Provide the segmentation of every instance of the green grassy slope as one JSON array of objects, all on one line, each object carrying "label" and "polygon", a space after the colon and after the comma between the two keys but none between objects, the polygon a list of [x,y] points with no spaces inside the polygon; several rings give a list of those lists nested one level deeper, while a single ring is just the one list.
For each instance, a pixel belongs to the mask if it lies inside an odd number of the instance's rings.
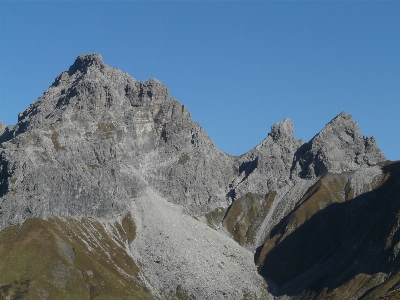
[{"label": "green grassy slope", "polygon": [[250,244],[254,242],[256,231],[264,219],[276,195],[276,191],[272,191],[265,196],[257,194],[248,193],[233,202],[232,205],[227,208],[219,208],[205,215],[207,222],[210,227],[215,229],[218,226],[224,226],[231,235],[233,239],[241,245]]},{"label": "green grassy slope", "polygon": [[84,218],[80,220],[69,218],[53,218],[48,220],[34,219],[26,220],[23,224],[10,227],[0,232],[0,299],[99,299],[151,299],[148,292],[138,277],[139,268],[125,250],[127,244],[135,238],[135,226],[129,214],[121,222],[110,226],[111,234],[107,232],[101,223],[93,219]]}]

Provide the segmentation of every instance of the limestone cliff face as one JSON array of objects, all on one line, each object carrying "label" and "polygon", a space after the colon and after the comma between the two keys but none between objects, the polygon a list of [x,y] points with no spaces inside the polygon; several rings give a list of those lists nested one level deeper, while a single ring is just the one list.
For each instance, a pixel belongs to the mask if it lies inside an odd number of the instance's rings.
[{"label": "limestone cliff face", "polygon": [[330,122],[312,139],[307,143],[294,137],[294,127],[291,120],[287,119],[273,125],[270,132],[265,140],[255,148],[240,157],[236,160],[238,175],[230,185],[230,195],[237,198],[248,192],[264,194],[271,190],[278,190],[291,185],[303,178],[308,179],[315,178],[329,172],[338,173],[355,170],[363,166],[371,166],[385,160],[385,156],[377,145],[374,137],[366,137],[361,135],[358,125],[347,112],[342,112]]},{"label": "limestone cliff face", "polygon": [[173,202],[183,204],[189,211],[199,213],[207,209],[208,202],[213,201],[225,206],[225,182],[233,175],[232,158],[217,149],[212,141],[198,124],[192,121],[187,108],[171,97],[167,88],[155,79],[139,82],[120,70],[106,66],[98,54],[79,56],[69,70],[61,73],[49,89],[34,103],[19,115],[18,123],[14,129],[12,140],[2,143],[1,153],[2,169],[2,227],[33,216],[67,215],[104,216],[121,213],[131,198],[138,197],[145,186],[149,185]]},{"label": "limestone cliff face", "polygon": [[304,142],[300,140],[295,139],[294,134],[294,127],[291,119],[286,119],[281,122],[275,124],[271,127],[271,131],[265,139],[256,147],[247,153],[237,159],[239,174],[231,184],[235,197],[238,198],[248,192],[260,194],[265,194],[271,190],[276,190],[292,184],[290,176],[295,153]]},{"label": "limestone cliff face", "polygon": [[362,166],[370,166],[385,160],[385,156],[378,147],[374,138],[362,136],[357,123],[352,118],[349,114],[343,112],[329,122],[321,132],[316,135],[313,139],[298,150],[293,176],[313,177],[322,175],[328,172],[340,173],[341,172],[354,170]]}]

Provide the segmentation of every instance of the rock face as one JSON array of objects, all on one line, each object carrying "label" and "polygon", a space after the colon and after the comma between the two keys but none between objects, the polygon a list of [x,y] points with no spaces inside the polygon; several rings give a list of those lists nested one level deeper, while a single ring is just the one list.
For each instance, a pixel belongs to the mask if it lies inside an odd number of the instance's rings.
[{"label": "rock face", "polygon": [[273,125],[270,132],[267,137],[255,148],[237,159],[239,175],[231,184],[232,192],[237,198],[248,192],[260,194],[265,194],[270,190],[276,190],[292,184],[291,175],[291,170],[295,153],[303,143],[301,140],[295,139],[293,123],[289,118]]},{"label": "rock face", "polygon": [[0,144],[12,138],[13,126],[6,126],[0,119]]},{"label": "rock face", "polygon": [[0,121],[0,137],[4,132],[6,127],[2,121]]},{"label": "rock face", "polygon": [[378,147],[374,138],[362,136],[357,123],[353,121],[352,117],[346,113],[342,112],[330,122],[326,126],[323,130],[314,137],[310,142],[306,144],[298,151],[297,156],[296,168],[294,168],[294,176],[298,175],[304,177],[313,177],[322,175],[328,172],[340,173],[341,172],[354,170],[365,165],[370,166],[386,159]]},{"label": "rock face", "polygon": [[[11,141],[2,143],[1,159],[3,176],[1,186],[2,194],[6,194],[2,207],[2,227],[34,216],[43,217],[59,215],[111,216],[125,210],[130,199],[138,196],[148,183],[161,194],[173,202],[183,204],[191,213],[201,213],[210,205],[227,205],[225,198],[225,184],[233,175],[232,158],[218,149],[200,126],[192,121],[186,108],[170,96],[166,87],[154,78],[144,83],[133,79],[125,73],[105,65],[98,54],[79,56],[67,72],[62,72],[42,97],[20,114],[13,133],[16,137]],[[17,198],[20,207],[14,205]]]},{"label": "rock face", "polygon": [[[264,281],[253,263],[254,252],[262,274],[271,278],[270,290],[281,297],[286,292],[292,295],[310,287],[313,279],[302,280],[303,273],[271,274],[270,270],[278,270],[281,262],[290,261],[297,268],[296,262],[289,259],[280,245],[299,225],[307,222],[307,218],[333,203],[346,201],[372,191],[372,185],[382,173],[376,164],[386,159],[373,138],[361,136],[358,126],[347,113],[342,112],[308,143],[295,139],[292,121],[288,118],[272,126],[270,133],[257,147],[239,157],[233,157],[219,150],[201,127],[191,119],[188,109],[171,96],[167,88],[155,78],[142,83],[121,71],[104,64],[99,53],[79,56],[69,70],[62,72],[40,98],[18,116],[18,123],[14,126],[6,126],[0,122],[0,226],[8,240],[7,229],[26,220],[59,220],[40,224],[54,242],[49,243],[54,247],[58,243],[77,244],[81,240],[79,251],[85,253],[94,247],[101,247],[101,240],[112,240],[101,254],[112,264],[114,242],[120,246],[121,255],[129,257],[129,266],[120,261],[109,268],[109,281],[118,271],[122,282],[134,282],[135,288],[131,291],[115,290],[115,295],[125,296],[134,293],[155,298],[238,299],[271,299]],[[55,262],[45,273],[66,287],[70,284],[65,274],[77,273],[80,267],[62,258],[63,266]],[[80,291],[87,294],[96,289],[99,296],[106,290],[92,287],[90,278],[101,284],[101,277],[88,274]],[[122,218],[131,215],[136,237],[131,239]],[[321,192],[317,198],[309,195],[326,184],[335,196]],[[54,298],[67,295],[62,289],[54,288]],[[80,227],[85,235],[69,236],[68,227],[78,233]],[[134,268],[135,276],[120,270],[128,266]],[[18,287],[6,282],[7,290],[17,293]],[[91,245],[91,235],[97,236],[97,246]],[[306,217],[296,213],[304,209]],[[0,294],[5,289],[0,281]],[[333,244],[327,243],[324,251]]]}]

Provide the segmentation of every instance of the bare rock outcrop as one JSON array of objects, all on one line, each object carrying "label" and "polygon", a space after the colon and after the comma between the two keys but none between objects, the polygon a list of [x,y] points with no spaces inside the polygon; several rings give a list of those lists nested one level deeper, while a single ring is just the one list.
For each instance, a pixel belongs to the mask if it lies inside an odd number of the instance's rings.
[{"label": "bare rock outcrop", "polygon": [[0,119],[0,137],[4,132],[6,127],[2,121]]},{"label": "bare rock outcrop", "polygon": [[12,138],[13,136],[13,132],[14,126],[6,126],[0,119],[0,144]]},{"label": "bare rock outcrop", "polygon": [[342,112],[324,127],[325,128],[299,149],[296,154],[296,161],[293,170],[292,176],[308,177],[308,178],[322,175],[328,172],[337,173],[354,170],[364,165],[369,166],[385,160],[385,156],[377,145],[374,137],[366,137],[361,135],[358,125],[348,113]]},{"label": "bare rock outcrop", "polygon": [[288,118],[280,122],[275,124],[271,127],[271,131],[265,139],[256,147],[237,159],[238,171],[238,175],[231,184],[231,188],[230,195],[238,198],[248,192],[259,194],[265,194],[271,190],[276,190],[292,184],[290,177],[294,155],[299,148],[304,142],[294,137],[294,127],[292,121]]}]

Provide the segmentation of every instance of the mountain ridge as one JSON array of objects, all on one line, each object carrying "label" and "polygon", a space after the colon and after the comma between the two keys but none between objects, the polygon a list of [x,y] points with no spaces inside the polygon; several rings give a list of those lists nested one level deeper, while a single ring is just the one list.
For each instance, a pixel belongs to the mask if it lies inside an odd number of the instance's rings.
[{"label": "mountain ridge", "polygon": [[[297,225],[286,227],[281,224],[293,216],[297,217],[296,212],[305,203],[311,203],[309,213],[313,215],[335,202],[347,201],[378,188],[372,183],[381,179],[385,157],[373,137],[362,136],[358,125],[345,111],[334,118],[307,143],[294,137],[294,124],[287,118],[271,126],[271,131],[258,146],[239,156],[232,156],[218,149],[202,127],[191,119],[188,109],[170,95],[169,90],[155,78],[142,83],[118,69],[105,65],[100,54],[80,55],[67,71],[62,72],[40,98],[19,114],[17,125],[7,127],[0,121],[0,229],[4,230],[27,220],[61,218],[59,226],[72,226],[68,218],[101,220],[105,231],[102,238],[111,238],[125,245],[123,250],[140,268],[138,286],[145,286],[148,294],[155,298],[166,298],[170,290],[173,298],[183,291],[197,299],[242,299],[246,298],[271,299],[274,288],[268,290],[267,285],[279,285],[278,291],[284,290],[281,285],[287,283],[279,277],[275,282],[265,282],[258,273],[252,259],[259,264],[259,272],[270,276],[264,266],[275,266],[269,259],[275,255],[272,247],[281,247],[277,240],[285,240]],[[126,215],[131,215],[136,237],[128,243],[110,230]],[[307,201],[309,194],[321,188],[324,199]],[[326,192],[324,179],[333,177],[341,183],[326,183],[330,192]],[[91,232],[92,222],[79,224]],[[64,243],[76,243],[66,235],[62,235]],[[277,235],[276,228],[282,228],[284,233]],[[299,218],[301,225],[309,219]],[[201,282],[202,290],[195,282]]]},{"label": "mountain ridge", "polygon": [[[80,55],[69,69],[61,73],[47,91],[27,109],[19,114],[17,125],[13,128],[13,135],[17,140],[26,130],[36,136],[32,138],[40,141],[45,149],[53,144],[55,154],[66,149],[66,142],[75,147],[72,138],[80,139],[90,147],[90,137],[94,134],[107,142],[106,148],[99,144],[100,150],[87,149],[87,153],[83,153],[86,166],[96,167],[108,162],[114,165],[107,157],[113,158],[120,149],[122,155],[126,157],[124,146],[128,146],[136,152],[139,167],[129,169],[137,169],[139,174],[131,184],[136,188],[127,195],[135,196],[148,182],[167,198],[186,205],[191,213],[197,214],[209,211],[219,206],[227,206],[237,197],[243,194],[239,185],[245,185],[244,190],[259,193],[265,193],[269,190],[281,187],[306,176],[314,177],[328,171],[342,171],[344,165],[353,169],[365,164],[373,164],[385,159],[374,139],[367,139],[369,148],[372,153],[372,161],[364,160],[353,162],[356,150],[360,152],[359,156],[366,153],[360,144],[365,138],[360,135],[358,127],[347,113],[342,113],[326,125],[324,129],[306,144],[294,139],[292,122],[287,119],[272,126],[269,134],[258,146],[238,158],[228,155],[217,149],[212,140],[198,124],[192,121],[186,107],[170,97],[168,89],[157,80],[151,79],[143,83],[136,80],[115,68],[111,68],[103,63],[101,54]],[[345,138],[336,128],[349,127],[353,132],[353,139]],[[335,137],[340,143],[348,145],[355,144],[348,150],[326,142]],[[159,180],[160,172],[178,178],[167,185],[164,180]],[[221,173],[216,182],[212,170],[214,166]],[[243,166],[253,162],[252,172],[247,168],[243,175]],[[41,149],[42,160],[46,161],[49,154]],[[4,191],[9,185],[3,177],[1,186]],[[199,168],[198,160],[203,166],[194,176],[192,168]],[[171,165],[171,158],[177,161],[178,166]],[[159,166],[166,165],[157,170],[154,161]],[[341,164],[334,163],[336,159],[341,159]],[[323,135],[328,135],[328,139],[323,139]],[[345,155],[350,157],[343,161]],[[43,131],[35,133],[35,129]]]}]

